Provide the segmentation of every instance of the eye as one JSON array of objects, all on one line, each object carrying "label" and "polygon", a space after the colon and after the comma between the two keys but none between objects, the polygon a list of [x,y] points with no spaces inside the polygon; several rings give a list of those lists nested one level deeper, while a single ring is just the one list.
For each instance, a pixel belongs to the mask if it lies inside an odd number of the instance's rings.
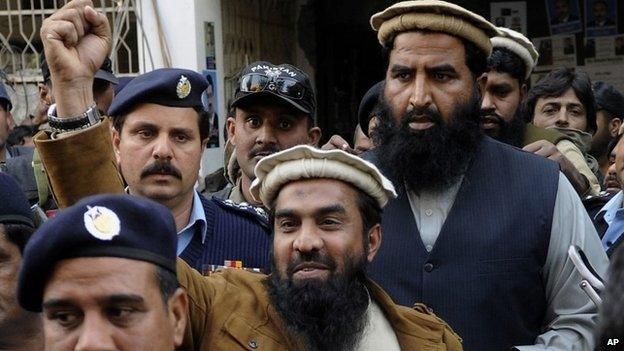
[{"label": "eye", "polygon": [[445,73],[436,72],[432,75],[435,80],[439,82],[445,82],[451,79],[451,76]]},{"label": "eye", "polygon": [[122,324],[126,322],[131,318],[132,318],[136,310],[132,308],[126,307],[111,307],[106,310],[107,315],[110,320],[118,324]]},{"label": "eye", "polygon": [[137,133],[138,136],[144,139],[148,139],[154,136],[154,132],[151,130],[145,129],[144,129],[137,131]]},{"label": "eye", "polygon": [[260,117],[256,115],[252,115],[248,117],[247,116],[246,123],[249,125],[254,128],[257,128],[261,126],[262,125],[262,121]]},{"label": "eye", "polygon": [[406,71],[402,71],[404,72],[398,72],[392,77],[394,78],[404,82],[407,81],[409,81],[411,78],[411,73]]},{"label": "eye", "polygon": [[282,119],[284,120],[280,120],[278,124],[279,129],[283,130],[287,130],[291,129],[292,125],[293,125],[291,121],[286,119]]},{"label": "eye", "polygon": [[278,227],[281,232],[292,232],[296,227],[296,222],[293,220],[287,219],[283,219],[278,222]]},{"label": "eye", "polygon": [[182,143],[187,141],[190,140],[189,136],[183,133],[179,133],[179,134],[174,135],[174,140],[177,142]]},{"label": "eye", "polygon": [[328,230],[334,230],[339,228],[341,224],[341,222],[335,219],[331,218],[324,218],[320,223],[320,225],[323,229]]},{"label": "eye", "polygon": [[78,312],[66,311],[57,311],[49,314],[48,319],[52,320],[60,325],[65,328],[71,328],[77,326],[80,322],[82,316]]}]

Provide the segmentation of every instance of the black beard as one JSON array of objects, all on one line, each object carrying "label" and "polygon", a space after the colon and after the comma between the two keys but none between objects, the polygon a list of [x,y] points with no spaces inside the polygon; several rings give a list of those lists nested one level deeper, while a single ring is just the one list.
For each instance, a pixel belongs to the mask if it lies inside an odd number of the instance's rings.
[{"label": "black beard", "polygon": [[[431,108],[418,111],[414,110],[406,113],[401,120],[400,125],[396,125],[394,116],[390,107],[383,97],[379,100],[379,113],[380,123],[372,134],[374,142],[378,147],[381,165],[387,169],[396,177],[396,181],[405,182],[412,191],[419,192],[423,190],[434,191],[440,191],[457,182],[467,169],[469,164],[477,150],[483,135],[480,125],[480,110],[478,89],[473,87],[472,96],[468,102],[456,105],[453,112],[450,123],[446,123],[438,112]],[[421,114],[427,115],[436,125],[426,130],[417,132],[410,130],[409,125],[415,116]]]},{"label": "black beard", "polygon": [[335,271],[335,262],[329,257],[320,255],[317,251],[301,257],[298,263],[311,261],[320,262],[330,267],[330,275],[326,281],[315,279],[297,283],[292,280],[292,268],[299,263],[289,264],[286,277],[282,277],[275,265],[273,254],[271,258],[272,273],[267,281],[267,289],[271,302],[283,320],[286,327],[296,339],[302,341],[309,351],[334,351],[353,350],[357,344],[367,324],[366,312],[369,302],[369,297],[365,283],[366,254],[356,257],[349,254],[345,255],[345,273],[339,275]]},{"label": "black beard", "polygon": [[499,116],[497,119],[499,123],[499,130],[495,132],[486,130],[484,132],[489,136],[497,140],[506,144],[521,148],[524,146],[524,136],[526,128],[526,124],[522,118],[520,111],[520,108],[516,112],[514,117],[511,122],[507,122]]}]

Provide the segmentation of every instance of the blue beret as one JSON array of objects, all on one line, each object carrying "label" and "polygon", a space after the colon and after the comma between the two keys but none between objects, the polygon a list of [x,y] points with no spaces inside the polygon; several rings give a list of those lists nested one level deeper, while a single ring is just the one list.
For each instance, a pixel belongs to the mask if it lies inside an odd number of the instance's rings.
[{"label": "blue beret", "polygon": [[0,172],[0,199],[5,199],[0,202],[0,224],[24,224],[34,228],[34,223],[32,218],[32,214],[29,203],[18,182],[8,174]]},{"label": "blue beret", "polygon": [[10,111],[12,104],[10,98],[6,89],[6,88],[2,82],[0,82],[0,102],[4,102],[3,101],[8,104],[8,108]]},{"label": "blue beret", "polygon": [[68,258],[85,257],[117,257],[149,262],[175,273],[176,259],[177,233],[173,217],[166,207],[148,199],[124,194],[91,196],[59,212],[57,216],[47,221],[36,231],[28,242],[24,251],[22,266],[19,274],[17,291],[19,304],[25,309],[34,312],[41,312],[44,287],[57,262]]},{"label": "blue beret", "polygon": [[108,112],[109,115],[114,117],[122,115],[129,112],[135,105],[142,103],[151,103],[173,107],[186,107],[204,109],[201,100],[201,96],[208,84],[205,78],[200,74],[191,70],[171,68],[163,68],[146,73],[136,77],[129,82],[114,98]]},{"label": "blue beret", "polygon": [[599,81],[594,84],[593,88],[596,101],[599,109],[605,110],[611,113],[615,117],[620,118],[624,118],[624,96],[613,86],[600,81]]}]

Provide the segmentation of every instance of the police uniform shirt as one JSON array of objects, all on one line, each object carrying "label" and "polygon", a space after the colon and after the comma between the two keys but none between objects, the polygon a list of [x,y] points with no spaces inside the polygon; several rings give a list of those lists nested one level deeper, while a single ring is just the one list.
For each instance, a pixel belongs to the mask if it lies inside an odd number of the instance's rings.
[{"label": "police uniform shirt", "polygon": [[624,197],[624,192],[620,191],[614,196],[600,209],[595,218],[596,219],[602,217],[608,226],[602,238],[602,244],[605,251],[609,249],[618,239],[624,231],[624,208],[622,208]]},{"label": "police uniform shirt", "polygon": [[183,229],[178,232],[178,237],[177,254],[178,256],[184,251],[191,241],[194,235],[198,232],[201,234],[202,245],[205,241],[207,230],[207,225],[205,212],[202,206],[201,201],[197,192],[194,192],[193,203],[188,223]]}]

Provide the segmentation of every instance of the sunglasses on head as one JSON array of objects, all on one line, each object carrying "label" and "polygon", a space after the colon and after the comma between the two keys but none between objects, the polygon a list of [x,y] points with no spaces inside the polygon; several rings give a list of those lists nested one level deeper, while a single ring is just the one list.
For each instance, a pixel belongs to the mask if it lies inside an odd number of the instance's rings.
[{"label": "sunglasses on head", "polygon": [[305,92],[305,87],[300,83],[294,79],[285,77],[270,77],[266,75],[257,73],[251,73],[245,75],[241,78],[239,88],[241,92],[252,93],[264,91],[268,91],[293,99],[303,99]]}]

